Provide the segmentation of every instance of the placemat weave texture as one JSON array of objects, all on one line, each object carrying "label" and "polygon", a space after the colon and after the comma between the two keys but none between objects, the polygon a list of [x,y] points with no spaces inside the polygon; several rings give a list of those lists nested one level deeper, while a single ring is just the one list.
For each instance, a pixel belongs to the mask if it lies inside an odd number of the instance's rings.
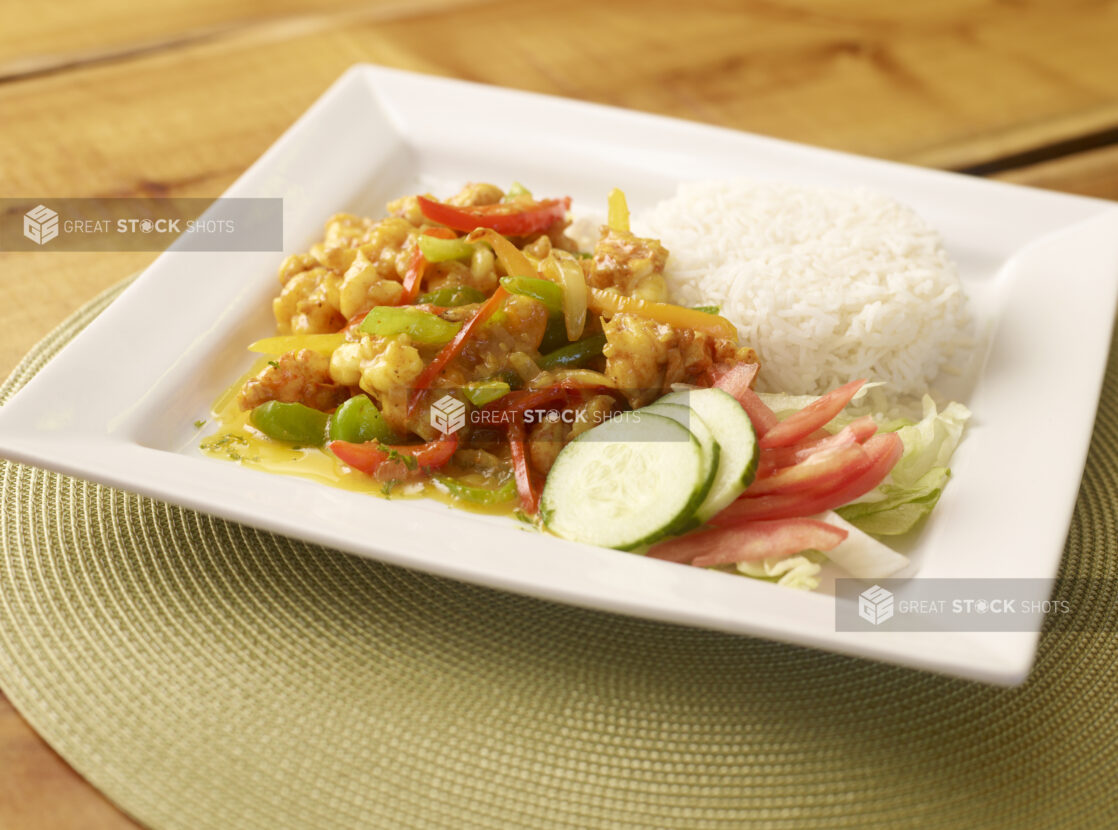
[{"label": "placemat weave texture", "polygon": [[[1101,828],[1118,826],[1118,602],[1109,590],[1118,575],[1118,354],[1112,353],[1094,438],[1062,568],[1075,619],[1045,628],[1036,668],[1023,688],[1005,690],[811,650],[576,609],[420,574],[290,540],[84,481],[3,461],[0,531],[0,687],[47,741],[82,774],[137,820],[156,828],[613,828]],[[3,402],[116,296],[115,288],[72,317],[28,355],[0,390]]]}]

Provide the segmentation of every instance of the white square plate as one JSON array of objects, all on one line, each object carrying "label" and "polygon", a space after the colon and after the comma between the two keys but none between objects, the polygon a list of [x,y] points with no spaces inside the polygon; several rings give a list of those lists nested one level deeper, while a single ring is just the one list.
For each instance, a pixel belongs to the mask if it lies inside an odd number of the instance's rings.
[{"label": "white square plate", "polygon": [[[319,237],[326,217],[341,210],[377,215],[390,197],[471,180],[522,181],[539,194],[571,195],[577,207],[600,209],[611,186],[623,187],[636,210],[672,194],[679,180],[738,176],[812,184],[871,186],[908,203],[941,230],[990,336],[968,402],[976,414],[953,465],[954,478],[911,553],[924,577],[1055,577],[1091,433],[1118,292],[1118,211],[1109,203],[1024,189],[816,149],[712,127],[546,97],[358,65],[348,72],[228,191],[227,196],[283,197],[285,253],[303,250]],[[136,491],[248,524],[397,564],[562,602],[731,632],[750,634],[1001,683],[1020,682],[1032,664],[1038,633],[836,632],[833,597],[566,542],[503,520],[457,511],[431,501],[384,500],[201,457],[192,423],[251,362],[245,344],[275,331],[269,308],[282,255],[274,253],[188,253],[171,250],[161,257],[0,412],[0,453],[13,459]]]}]

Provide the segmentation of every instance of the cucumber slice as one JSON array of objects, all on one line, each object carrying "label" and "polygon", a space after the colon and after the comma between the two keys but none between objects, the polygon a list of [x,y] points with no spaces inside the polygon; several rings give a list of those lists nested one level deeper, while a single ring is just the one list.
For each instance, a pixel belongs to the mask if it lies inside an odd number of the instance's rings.
[{"label": "cucumber slice", "polygon": [[710,484],[700,443],[687,428],[665,416],[638,411],[623,413],[581,435],[562,449],[549,473],[540,501],[540,514],[548,530],[565,539],[625,550],[648,544],[668,534],[689,518],[706,497]]},{"label": "cucumber slice", "polygon": [[675,392],[664,397],[658,403],[672,403],[688,405],[703,420],[712,433],[720,448],[718,467],[709,492],[694,515],[699,522],[705,521],[733,502],[752,483],[759,457],[759,448],[752,424],[743,407],[729,394],[719,389],[711,388]]},{"label": "cucumber slice", "polygon": [[[659,401],[638,410],[643,413],[658,414],[676,421],[689,430],[698,442],[703,453],[707,482],[705,486],[708,492],[707,496],[717,473],[721,449],[713,434],[700,415],[690,407],[677,403]],[[679,533],[699,524],[694,515],[687,517],[679,528],[674,529],[672,533]]]}]

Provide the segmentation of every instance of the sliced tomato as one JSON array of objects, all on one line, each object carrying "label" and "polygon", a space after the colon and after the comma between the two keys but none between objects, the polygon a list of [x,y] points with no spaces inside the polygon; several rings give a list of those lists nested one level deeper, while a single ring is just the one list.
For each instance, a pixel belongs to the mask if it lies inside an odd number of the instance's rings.
[{"label": "sliced tomato", "polygon": [[528,515],[537,515],[541,490],[536,481],[529,464],[524,425],[518,418],[508,425],[508,434],[511,458],[513,465],[514,473],[522,508]]},{"label": "sliced tomato", "polygon": [[759,440],[780,423],[779,419],[752,389],[746,388],[741,390],[734,396],[746,411],[753,425],[756,434]]},{"label": "sliced tomato", "polygon": [[407,478],[407,473],[419,470],[439,468],[448,463],[458,448],[459,438],[454,434],[424,444],[388,446],[375,441],[359,444],[343,441],[333,441],[329,443],[330,450],[345,464],[371,476],[384,478],[386,472],[391,472],[390,478]]},{"label": "sliced tomato", "polygon": [[711,381],[710,385],[720,389],[737,398],[740,391],[749,389],[759,370],[759,365],[755,363],[720,363],[713,366],[709,371]]},{"label": "sliced tomato", "polygon": [[541,200],[536,202],[516,202],[482,206],[460,207],[418,196],[417,200],[422,213],[429,220],[456,230],[467,232],[479,228],[488,228],[508,236],[524,236],[544,231],[565,217],[570,205],[570,198]]},{"label": "sliced tomato", "polygon": [[873,436],[862,447],[871,462],[851,477],[841,481],[832,487],[795,493],[780,493],[740,498],[712,519],[710,523],[720,526],[748,521],[803,517],[839,507],[865,494],[880,484],[899,459],[903,451],[902,441],[896,433],[886,433]]},{"label": "sliced tomato", "polygon": [[794,493],[809,490],[819,491],[851,478],[869,465],[870,459],[860,445],[853,443],[848,446],[819,451],[800,463],[782,469],[761,479],[755,480],[746,491],[747,498],[771,493]]},{"label": "sliced tomato", "polygon": [[859,379],[843,385],[814,401],[769,429],[760,438],[759,444],[762,449],[769,448],[790,446],[809,436],[830,422],[849,402],[866,381]]},{"label": "sliced tomato", "polygon": [[414,413],[427,390],[451,360],[461,352],[465,344],[501,305],[508,294],[507,289],[499,285],[495,292],[481,305],[476,313],[440,351],[418,376],[412,389],[408,412],[409,416]]},{"label": "sliced tomato", "polygon": [[871,416],[864,416],[853,421],[837,433],[832,434],[826,433],[821,437],[808,438],[789,447],[771,448],[761,451],[757,477],[761,478],[776,470],[803,462],[816,453],[829,450],[863,443],[875,434],[877,429],[876,423]]},{"label": "sliced tomato", "polygon": [[756,521],[691,533],[654,545],[648,553],[650,557],[691,564],[700,567],[709,567],[772,558],[785,558],[807,550],[827,551],[841,543],[848,535],[846,530],[813,519],[793,518],[771,521]]}]

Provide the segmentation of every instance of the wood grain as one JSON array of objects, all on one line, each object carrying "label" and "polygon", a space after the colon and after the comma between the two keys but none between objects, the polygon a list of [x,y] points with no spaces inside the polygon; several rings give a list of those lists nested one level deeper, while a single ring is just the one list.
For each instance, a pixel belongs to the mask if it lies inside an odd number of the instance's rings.
[{"label": "wood grain", "polygon": [[[1050,159],[1081,138],[1118,133],[1118,0],[912,0],[721,0],[697,3],[573,0],[560,5],[516,0],[279,0],[165,0],[156,9],[125,0],[0,4],[0,196],[219,195],[349,64],[364,61],[639,109],[912,163],[962,169],[1032,153],[1034,164],[996,174],[1003,180],[1118,199],[1118,147],[1111,145]],[[32,344],[100,290],[151,262],[151,253],[65,254],[0,252],[0,374],[6,374]],[[134,825],[64,764],[0,697],[0,829],[117,830]]]}]

